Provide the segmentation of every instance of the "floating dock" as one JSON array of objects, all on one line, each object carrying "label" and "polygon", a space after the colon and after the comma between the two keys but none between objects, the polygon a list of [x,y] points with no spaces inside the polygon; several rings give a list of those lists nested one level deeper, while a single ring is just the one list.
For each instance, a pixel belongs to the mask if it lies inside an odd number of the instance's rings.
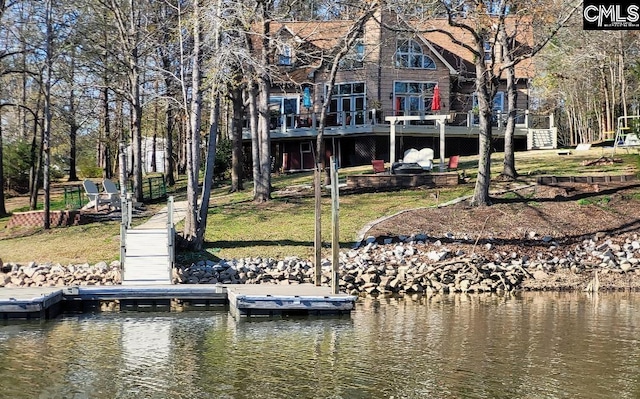
[{"label": "floating dock", "polygon": [[330,294],[330,287],[318,287],[310,284],[306,285],[226,285],[230,311],[236,319],[243,317],[291,315],[309,315],[316,316],[349,314],[353,307],[357,297],[345,294]]},{"label": "floating dock", "polygon": [[176,309],[228,309],[235,318],[266,316],[304,316],[347,315],[353,310],[357,296],[342,294],[331,294],[330,287],[317,287],[311,284],[289,285],[185,285],[97,286],[48,287],[34,288],[0,288],[0,320],[44,320],[54,318],[65,312],[90,312],[104,309],[124,311],[170,311]]},{"label": "floating dock", "polygon": [[58,288],[0,288],[0,318],[5,319],[47,319],[55,317],[62,312],[61,304],[63,299],[62,289]]}]

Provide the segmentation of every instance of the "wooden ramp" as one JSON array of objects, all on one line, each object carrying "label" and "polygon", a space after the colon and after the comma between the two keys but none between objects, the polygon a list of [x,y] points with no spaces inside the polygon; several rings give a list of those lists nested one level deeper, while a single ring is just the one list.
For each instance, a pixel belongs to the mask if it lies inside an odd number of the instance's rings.
[{"label": "wooden ramp", "polygon": [[173,264],[172,250],[173,240],[170,236],[171,232],[169,229],[132,229],[126,231],[126,243],[122,283],[124,285],[154,284],[171,284],[171,271]]},{"label": "wooden ramp", "polygon": [[162,212],[154,218],[153,222],[141,225],[132,230],[130,225],[132,205],[129,201],[123,209],[123,218],[121,228],[121,262],[123,270],[122,275],[122,285],[166,285],[171,284],[171,277],[174,260],[174,253],[175,233],[173,215],[173,198],[169,197],[166,212]]}]

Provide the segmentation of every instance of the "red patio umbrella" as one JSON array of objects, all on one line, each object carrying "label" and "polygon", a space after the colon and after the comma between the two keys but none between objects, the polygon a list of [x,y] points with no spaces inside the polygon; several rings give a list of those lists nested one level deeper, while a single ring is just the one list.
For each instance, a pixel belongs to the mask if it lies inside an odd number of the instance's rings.
[{"label": "red patio umbrella", "polygon": [[431,108],[432,111],[440,111],[441,107],[440,96],[440,91],[439,86],[440,85],[436,84],[433,90],[433,96]]}]

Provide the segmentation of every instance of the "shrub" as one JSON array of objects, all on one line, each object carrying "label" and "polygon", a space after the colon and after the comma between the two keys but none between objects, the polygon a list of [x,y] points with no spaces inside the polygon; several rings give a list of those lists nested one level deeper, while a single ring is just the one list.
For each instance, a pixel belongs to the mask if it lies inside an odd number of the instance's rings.
[{"label": "shrub", "polygon": [[95,157],[87,156],[77,159],[77,165],[78,173],[81,178],[97,178],[102,177],[102,170],[97,164]]},{"label": "shrub", "polygon": [[3,162],[5,189],[12,190],[22,194],[29,192],[29,172],[31,167],[30,163],[31,155],[30,153],[31,147],[29,142],[25,140],[20,140],[8,143],[5,143],[3,149]]},{"label": "shrub", "polygon": [[223,138],[217,142],[216,155],[214,166],[214,180],[224,180],[230,177],[230,173],[232,162],[232,141],[227,138]]}]

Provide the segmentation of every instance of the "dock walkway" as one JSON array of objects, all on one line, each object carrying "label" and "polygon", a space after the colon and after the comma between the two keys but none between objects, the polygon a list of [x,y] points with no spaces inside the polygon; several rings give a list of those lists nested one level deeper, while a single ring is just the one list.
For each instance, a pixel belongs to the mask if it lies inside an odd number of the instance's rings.
[{"label": "dock walkway", "polygon": [[139,285],[50,287],[26,288],[1,288],[0,293],[0,319],[6,320],[15,319],[52,319],[65,312],[98,311],[106,304],[112,304],[106,308],[123,311],[136,311],[140,310],[165,311],[176,309],[176,305],[181,308],[216,309],[228,309],[235,318],[263,316],[299,316],[348,315],[354,308],[357,297],[345,294],[331,294],[331,287],[318,287],[310,284],[290,285],[254,285],[232,284],[199,285],[183,284],[181,285]]},{"label": "dock walkway", "polygon": [[204,284],[200,285],[186,284],[172,285],[170,278],[173,259],[172,246],[174,231],[173,225],[186,217],[187,201],[174,202],[170,198],[168,205],[144,223],[130,229],[124,220],[121,245],[123,252],[123,284],[113,286],[92,286],[5,288],[0,289],[0,319],[50,319],[69,311],[98,311],[104,308],[124,311],[139,310],[165,311],[180,307],[228,309],[235,318],[263,316],[310,315],[315,316],[349,314],[354,308],[357,297],[344,294],[331,294],[331,287],[318,287],[311,284],[278,285],[260,284]]},{"label": "dock walkway", "polygon": [[[162,208],[145,222],[133,228],[135,229],[161,229],[166,227],[168,219],[168,205]],[[174,223],[178,223],[185,219],[187,210],[187,201],[173,201],[173,213],[172,217]]]}]

